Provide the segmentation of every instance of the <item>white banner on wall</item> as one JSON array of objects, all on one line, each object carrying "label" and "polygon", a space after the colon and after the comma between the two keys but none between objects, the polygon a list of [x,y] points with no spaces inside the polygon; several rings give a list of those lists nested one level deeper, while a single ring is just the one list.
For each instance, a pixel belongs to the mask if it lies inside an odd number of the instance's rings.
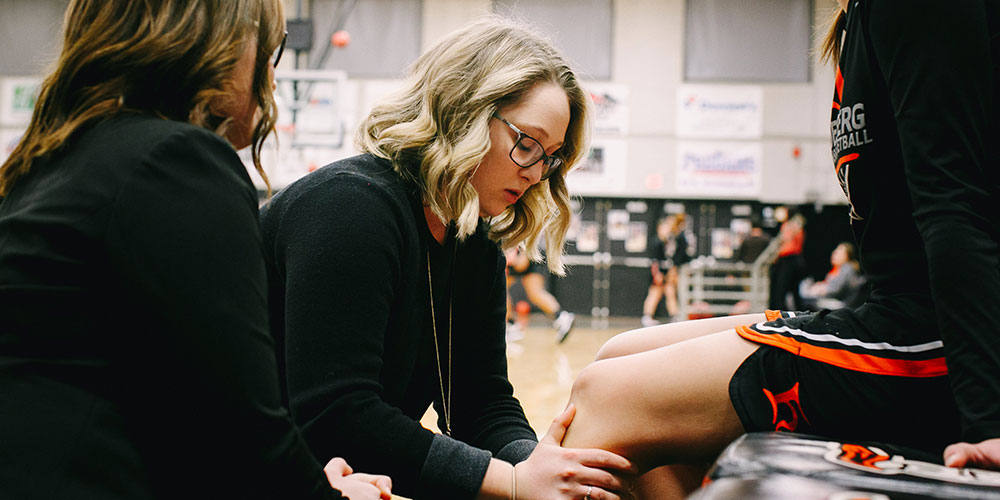
[{"label": "white banner on wall", "polygon": [[595,138],[591,143],[591,149],[589,155],[573,170],[567,176],[567,186],[571,195],[604,194],[624,190],[625,183],[627,156],[627,147],[624,139]]},{"label": "white banner on wall", "polygon": [[0,79],[0,125],[11,127],[23,127],[29,123],[42,79],[36,78],[19,77]]},{"label": "white banner on wall", "polygon": [[676,128],[678,137],[697,138],[758,138],[762,136],[762,122],[763,88],[758,86],[702,85],[682,85],[677,92],[677,117]]},{"label": "white banner on wall", "polygon": [[591,106],[593,130],[596,135],[627,135],[629,119],[628,94],[628,87],[622,84],[591,82],[587,82],[584,87],[591,97]]},{"label": "white banner on wall", "polygon": [[743,197],[750,198],[758,196],[761,190],[762,146],[760,142],[690,141],[679,141],[677,151],[676,189],[679,194],[733,198]]},{"label": "white banner on wall", "polygon": [[[358,95],[356,84],[347,80],[347,74],[341,71],[323,70],[280,71],[276,76],[276,101],[278,108],[278,120],[276,124],[276,133],[271,135],[262,148],[261,160],[274,190],[278,190],[313,171],[331,162],[356,154],[353,145],[356,109],[354,96]],[[249,148],[239,152],[259,190],[265,185],[253,169]]]}]

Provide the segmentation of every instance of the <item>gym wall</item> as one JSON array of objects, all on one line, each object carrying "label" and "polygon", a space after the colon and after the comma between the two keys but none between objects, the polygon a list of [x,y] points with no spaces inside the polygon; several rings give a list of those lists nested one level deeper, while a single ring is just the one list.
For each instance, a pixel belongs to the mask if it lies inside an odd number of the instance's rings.
[{"label": "gym wall", "polygon": [[[407,61],[448,32],[491,10],[518,16],[540,26],[571,58],[601,107],[613,100],[614,108],[593,137],[600,154],[591,164],[604,168],[602,175],[575,173],[570,185],[578,195],[650,198],[699,199],[743,198],[768,203],[843,204],[841,193],[831,171],[828,140],[829,102],[833,91],[832,70],[804,54],[803,32],[816,34],[835,2],[829,0],[499,0],[285,0],[289,20],[301,15],[314,18],[314,50],[283,60],[280,71],[309,67],[331,36],[327,30],[349,3],[353,4],[342,25],[354,31],[350,45],[334,49],[322,68],[346,71],[347,79],[336,95],[345,138],[341,147],[311,152],[310,160],[287,155],[269,167],[292,170],[291,179],[317,166],[355,153],[350,145],[354,127],[378,97],[396,88]],[[0,78],[38,76],[57,51],[61,18],[67,0],[2,0],[0,20],[0,42],[10,49],[0,54]],[[692,134],[682,118],[684,103],[714,92],[730,93],[729,102],[749,92],[756,110],[752,133],[717,137]],[[745,68],[730,68],[723,55],[742,46],[786,45],[798,46],[787,65],[764,71],[764,76],[744,73],[756,65],[775,64],[753,54],[742,56]],[[713,168],[739,169],[745,167],[739,189],[731,192],[725,184],[712,181]],[[0,137],[6,150],[23,124],[0,112]],[[699,166],[708,169],[692,175],[684,160],[700,153]],[[725,74],[743,71],[745,80],[728,80]],[[0,103],[10,109],[9,84]],[[381,62],[384,72],[373,71],[371,61]],[[718,164],[713,147],[725,153]],[[278,189],[290,178],[279,175]],[[745,163],[740,151],[752,151]]]}]

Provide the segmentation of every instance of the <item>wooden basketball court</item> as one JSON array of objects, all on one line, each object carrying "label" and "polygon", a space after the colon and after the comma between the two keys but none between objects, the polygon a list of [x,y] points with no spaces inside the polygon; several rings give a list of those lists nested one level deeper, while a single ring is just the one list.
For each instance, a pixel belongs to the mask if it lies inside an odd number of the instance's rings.
[{"label": "wooden basketball court", "polygon": [[[638,318],[611,319],[607,325],[593,324],[589,317],[578,316],[573,330],[564,343],[558,344],[550,320],[540,314],[532,314],[522,339],[508,342],[507,350],[509,378],[513,385],[515,395],[521,403],[531,426],[540,437],[546,432],[553,418],[563,410],[568,400],[576,374],[584,367],[591,362],[603,343],[618,333],[640,327]],[[431,408],[420,422],[426,427],[437,431],[435,412]]]}]

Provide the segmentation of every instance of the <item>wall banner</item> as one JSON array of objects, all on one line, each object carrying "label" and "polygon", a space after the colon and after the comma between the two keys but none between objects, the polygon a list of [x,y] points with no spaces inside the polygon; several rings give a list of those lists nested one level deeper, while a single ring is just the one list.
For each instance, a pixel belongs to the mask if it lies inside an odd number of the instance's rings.
[{"label": "wall banner", "polygon": [[612,138],[594,138],[591,143],[591,148],[587,158],[567,174],[566,180],[569,192],[575,195],[605,195],[624,189],[625,183],[627,159],[627,146],[624,139]]},{"label": "wall banner", "polygon": [[702,85],[682,85],[677,92],[677,111],[676,132],[678,137],[693,138],[758,138],[762,137],[763,121],[763,88],[758,86]]},{"label": "wall banner", "polygon": [[629,92],[628,86],[621,84],[594,82],[587,82],[584,86],[591,99],[592,124],[595,135],[602,135],[623,136],[628,134],[629,116],[628,96]]},{"label": "wall banner", "polygon": [[11,127],[22,127],[27,125],[30,121],[34,105],[36,101],[39,87],[41,83],[41,78],[16,77],[0,79],[0,125]]},{"label": "wall banner", "polygon": [[676,189],[679,194],[732,198],[755,198],[761,193],[762,147],[761,142],[689,141],[678,141],[677,153]]}]

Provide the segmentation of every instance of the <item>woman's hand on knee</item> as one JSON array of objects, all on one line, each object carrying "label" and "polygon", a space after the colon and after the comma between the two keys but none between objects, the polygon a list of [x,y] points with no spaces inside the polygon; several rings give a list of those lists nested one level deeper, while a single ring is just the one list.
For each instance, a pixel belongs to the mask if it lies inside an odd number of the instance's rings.
[{"label": "woman's hand on knee", "polygon": [[330,460],[323,469],[331,486],[352,500],[391,500],[391,479],[387,476],[358,473],[354,473],[351,467],[341,458],[337,457]]},{"label": "woman's hand on knee", "polygon": [[555,418],[547,433],[527,460],[516,467],[517,483],[517,498],[521,500],[564,499],[617,500],[631,497],[628,493],[630,481],[635,477],[636,470],[629,460],[606,450],[562,448],[561,443],[575,414],[575,407],[571,404],[561,415]]}]

